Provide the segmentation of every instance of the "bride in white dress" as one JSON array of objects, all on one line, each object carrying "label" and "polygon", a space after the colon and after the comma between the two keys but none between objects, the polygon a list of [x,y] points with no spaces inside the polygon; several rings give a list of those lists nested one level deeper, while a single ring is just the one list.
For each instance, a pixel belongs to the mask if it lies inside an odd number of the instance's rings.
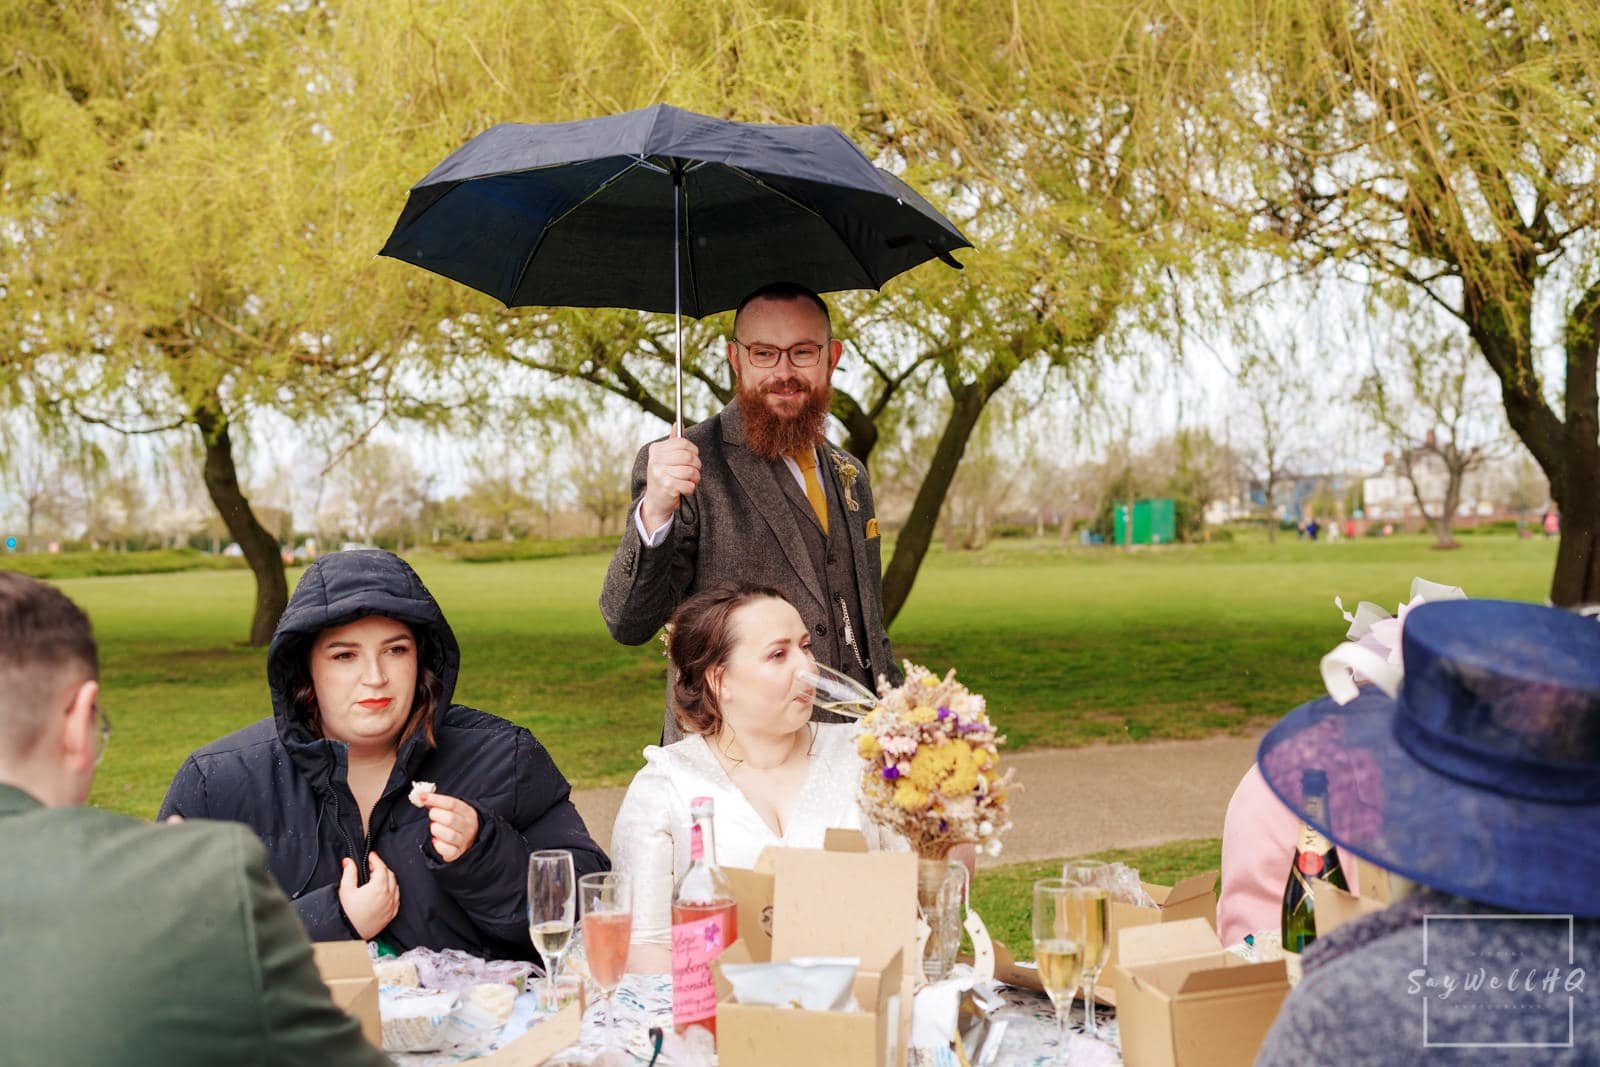
[{"label": "bride in white dress", "polygon": [[[633,779],[615,821],[610,851],[615,869],[630,874],[634,888],[634,945],[670,946],[670,903],[674,884],[689,866],[690,802],[701,795],[714,799],[716,860],[720,866],[749,868],[767,845],[821,849],[827,829],[841,827],[863,831],[870,849],[889,837],[862,816],[858,798],[863,762],[855,751],[854,725],[810,722],[813,693],[796,679],[800,671],[814,664],[808,632],[798,612],[774,590],[750,586],[728,586],[699,593],[682,603],[669,624],[668,655],[677,670],[672,696],[678,720],[687,736],[670,745],[645,748],[646,765]],[[636,948],[630,969],[665,969],[665,952]],[[885,847],[907,847],[896,839]]]}]

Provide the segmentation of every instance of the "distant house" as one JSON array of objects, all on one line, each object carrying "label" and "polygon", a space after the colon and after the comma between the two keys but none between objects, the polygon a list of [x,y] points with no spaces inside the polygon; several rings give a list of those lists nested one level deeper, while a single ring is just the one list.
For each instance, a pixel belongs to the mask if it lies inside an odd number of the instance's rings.
[{"label": "distant house", "polygon": [[[1287,475],[1277,480],[1274,494],[1275,518],[1286,521],[1311,519],[1316,509],[1315,502],[1319,497],[1333,502],[1325,512],[1316,516],[1324,520],[1333,517],[1343,517],[1343,501],[1350,486],[1360,479],[1361,475],[1342,472],[1325,472],[1299,475]],[[1247,511],[1258,513],[1267,506],[1267,488],[1264,480],[1256,479],[1249,482],[1246,487]]]},{"label": "distant house", "polygon": [[[1422,522],[1423,513],[1417,502],[1420,495],[1430,514],[1436,514],[1443,505],[1448,479],[1443,461],[1431,452],[1413,456],[1413,474],[1417,485],[1406,475],[1400,458],[1392,454],[1386,455],[1383,470],[1363,481],[1364,504],[1368,518],[1402,522]],[[1463,519],[1485,519],[1533,510],[1542,506],[1543,486],[1529,487],[1524,464],[1518,456],[1489,460],[1464,475],[1456,517]]]}]

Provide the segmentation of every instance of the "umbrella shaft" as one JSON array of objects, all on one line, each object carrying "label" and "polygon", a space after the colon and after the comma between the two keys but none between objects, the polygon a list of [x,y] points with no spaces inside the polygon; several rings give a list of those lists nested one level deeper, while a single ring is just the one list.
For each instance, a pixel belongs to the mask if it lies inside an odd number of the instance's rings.
[{"label": "umbrella shaft", "polygon": [[674,227],[673,250],[674,303],[675,311],[675,412],[674,435],[682,436],[683,419],[682,345],[683,341],[681,303],[681,219],[683,199],[683,179],[681,166],[675,163],[673,167]]}]

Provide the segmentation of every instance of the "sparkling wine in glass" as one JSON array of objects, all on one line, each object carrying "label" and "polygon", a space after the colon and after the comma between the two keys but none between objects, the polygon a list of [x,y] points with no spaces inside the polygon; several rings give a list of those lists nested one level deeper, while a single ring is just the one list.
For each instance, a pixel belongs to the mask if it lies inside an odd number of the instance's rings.
[{"label": "sparkling wine in glass", "polygon": [[1080,885],[1072,894],[1069,926],[1083,949],[1081,970],[1085,989],[1085,1032],[1092,1038],[1097,1036],[1094,997],[1096,980],[1109,958],[1109,895],[1106,889],[1089,885]]},{"label": "sparkling wine in glass", "polygon": [[869,688],[847,675],[820,662],[796,675],[797,684],[811,688],[814,692],[813,707],[856,718],[867,715],[877,705],[878,697]]},{"label": "sparkling wine in glass", "polygon": [[528,872],[528,902],[530,937],[545,964],[547,992],[551,1003],[556,1003],[555,980],[571,941],[576,917],[576,886],[571,852],[563,850],[540,850],[530,854]]},{"label": "sparkling wine in glass", "polygon": [[1075,905],[1074,892],[1080,888],[1078,884],[1064,879],[1044,879],[1034,883],[1032,919],[1034,952],[1041,983],[1055,1010],[1059,1042],[1059,1059],[1064,1059],[1068,1043],[1068,1017],[1084,959],[1084,945],[1073,936],[1071,918]]},{"label": "sparkling wine in glass", "polygon": [[632,921],[631,887],[627,876],[616,872],[586,874],[579,881],[579,902],[585,948],[591,977],[604,992],[606,1005],[603,1025],[608,1049],[614,1047],[616,1035],[612,1011],[612,997],[624,974],[630,946]]},{"label": "sparkling wine in glass", "polygon": [[1095,998],[1096,981],[1108,960],[1111,947],[1109,937],[1109,893],[1112,867],[1102,862],[1067,863],[1064,869],[1066,879],[1079,883],[1076,906],[1072,914],[1074,935],[1084,947],[1082,974],[1085,990],[1085,1029],[1089,1037],[1096,1037]]}]

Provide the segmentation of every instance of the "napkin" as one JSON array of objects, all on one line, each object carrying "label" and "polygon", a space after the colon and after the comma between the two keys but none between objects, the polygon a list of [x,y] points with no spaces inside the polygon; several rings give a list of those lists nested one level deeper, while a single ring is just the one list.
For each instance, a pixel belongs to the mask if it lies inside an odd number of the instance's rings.
[{"label": "napkin", "polygon": [[917,991],[914,998],[910,1048],[928,1051],[951,1048],[959,1039],[973,1051],[984,1036],[980,1031],[961,1034],[962,1001],[969,1002],[970,1031],[986,1028],[988,1020],[1004,1003],[993,983],[979,978],[967,965],[958,965],[946,979],[924,985]]},{"label": "napkin", "polygon": [[840,1011],[852,1009],[851,989],[859,966],[859,958],[811,957],[775,963],[726,964],[721,967],[723,977],[731,984],[734,998],[740,1004],[798,1008],[816,1011]]}]

